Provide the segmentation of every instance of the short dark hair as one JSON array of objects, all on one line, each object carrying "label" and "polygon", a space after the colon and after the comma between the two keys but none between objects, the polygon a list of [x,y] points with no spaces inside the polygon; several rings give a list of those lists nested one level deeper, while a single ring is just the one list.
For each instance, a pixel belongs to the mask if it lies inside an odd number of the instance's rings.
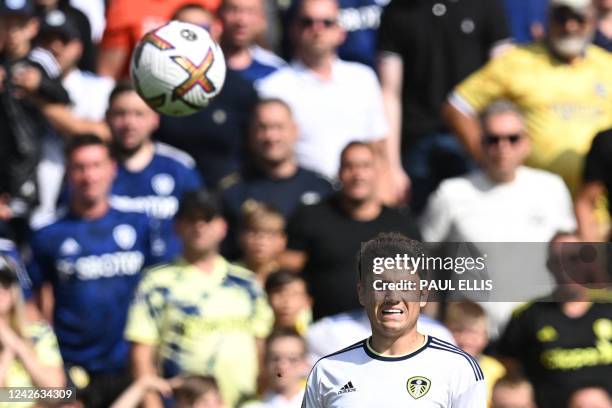
[{"label": "short dark hair", "polygon": [[287,285],[294,282],[303,282],[306,288],[307,293],[308,291],[308,286],[305,280],[302,275],[285,269],[279,269],[268,276],[265,282],[265,290],[268,295],[277,291],[281,289]]},{"label": "short dark hair", "polygon": [[526,385],[530,388],[533,396],[533,387],[529,380],[520,373],[513,372],[505,375],[498,379],[493,386],[493,390],[500,387],[516,388],[522,385]]},{"label": "short dark hair", "polygon": [[280,98],[276,97],[270,97],[268,98],[262,98],[258,99],[254,107],[254,111],[255,111],[260,107],[262,106],[276,104],[281,106],[287,110],[289,112],[290,116],[293,116],[293,112],[289,104],[284,100]]},{"label": "short dark hair", "polygon": [[371,143],[369,143],[361,141],[351,141],[343,148],[340,154],[340,163],[342,164],[344,158],[348,151],[354,148],[359,147],[363,147],[369,150],[374,154],[374,149]]},{"label": "short dark hair", "polygon": [[110,145],[99,137],[95,135],[91,134],[84,134],[71,138],[65,148],[65,156],[67,161],[69,161],[74,152],[79,149],[83,147],[92,146],[100,146],[106,149],[108,153],[109,157],[112,157],[112,153]]},{"label": "short dark hair", "polygon": [[203,189],[186,191],[180,199],[179,207],[175,215],[175,220],[191,220],[202,219],[209,221],[222,215],[220,200],[217,194],[208,191]]},{"label": "short dark hair", "polygon": [[295,338],[297,340],[302,344],[304,353],[303,355],[305,355],[307,351],[307,347],[305,339],[293,328],[277,328],[265,339],[265,347],[266,355],[269,351],[270,347],[272,343],[278,339],[287,337],[291,338]]},{"label": "short dark hair", "polygon": [[[357,266],[359,282],[363,282],[363,275],[362,271],[373,271],[374,259],[380,257],[385,258],[389,257],[392,258],[399,254],[415,258],[427,256],[427,250],[423,244],[419,241],[411,239],[397,232],[380,233],[374,238],[362,244],[357,256]],[[419,277],[424,280],[427,276],[427,270],[421,267],[417,272]]]},{"label": "short dark hair", "polygon": [[183,406],[191,406],[201,397],[211,392],[214,392],[220,395],[220,390],[217,382],[215,378],[211,376],[192,375],[188,375],[181,378],[181,383],[174,391],[174,397],[177,403],[179,403]]},{"label": "short dark hair", "polygon": [[132,81],[128,80],[122,80],[117,82],[115,86],[111,92],[109,96],[108,105],[110,107],[116,98],[120,95],[124,93],[131,92],[136,92],[136,89]]}]

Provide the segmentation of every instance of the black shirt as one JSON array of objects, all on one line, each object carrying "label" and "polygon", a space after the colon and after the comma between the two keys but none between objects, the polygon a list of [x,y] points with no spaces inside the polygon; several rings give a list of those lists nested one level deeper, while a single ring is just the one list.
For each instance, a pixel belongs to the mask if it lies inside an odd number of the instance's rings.
[{"label": "black shirt", "polygon": [[[594,139],[585,161],[584,180],[585,183],[594,182],[598,182],[603,184],[608,192],[608,194],[612,194],[612,129],[599,133]],[[612,201],[609,200],[609,210],[612,214]]]},{"label": "black shirt", "polygon": [[154,137],[161,141],[176,147],[189,153],[196,161],[198,169],[208,187],[215,187],[222,178],[240,169],[243,156],[244,140],[251,112],[257,100],[257,95],[251,83],[232,70],[228,70],[222,91],[210,103],[207,107],[189,116],[179,117],[161,116],[160,126]]},{"label": "black shirt", "polygon": [[391,52],[400,55],[403,60],[402,119],[402,128],[404,148],[407,141],[413,141],[417,137],[445,130],[440,111],[442,105],[451,90],[466,77],[483,65],[488,60],[490,51],[496,42],[508,38],[509,34],[503,10],[498,0],[409,0],[411,1],[393,1],[383,12],[379,34],[378,46],[379,52]]},{"label": "black shirt", "polygon": [[597,384],[605,386],[612,392],[612,303],[594,303],[584,316],[577,318],[571,318],[564,314],[559,303],[545,302],[536,302],[515,313],[499,343],[499,351],[502,355],[514,358],[521,362],[527,376],[534,386],[538,408],[554,408],[565,407],[572,390],[582,385]]},{"label": "black shirt", "polygon": [[357,278],[356,257],[362,243],[366,242],[382,232],[399,232],[416,240],[421,237],[415,223],[409,213],[394,209],[383,207],[378,217],[370,221],[360,221],[350,218],[340,206],[338,198],[334,195],[318,204],[300,207],[291,221],[288,228],[289,241],[288,249],[303,251],[309,256],[304,269],[304,275],[309,285],[314,301],[313,314],[315,319],[355,309],[360,307],[356,290]]}]

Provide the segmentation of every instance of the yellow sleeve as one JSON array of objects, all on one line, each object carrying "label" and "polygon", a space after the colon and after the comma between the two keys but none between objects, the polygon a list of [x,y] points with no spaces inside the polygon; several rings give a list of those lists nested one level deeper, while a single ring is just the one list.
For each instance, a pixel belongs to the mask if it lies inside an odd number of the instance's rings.
[{"label": "yellow sleeve", "polygon": [[59,349],[57,339],[51,327],[45,323],[40,322],[32,325],[26,330],[28,330],[33,343],[34,350],[39,361],[42,365],[52,367],[63,367],[63,361]]},{"label": "yellow sleeve", "polygon": [[138,288],[134,299],[130,307],[125,331],[124,335],[127,340],[131,342],[155,345],[159,343],[161,335],[161,327],[162,315],[166,299],[167,287],[155,283],[154,274],[146,277],[141,282]]},{"label": "yellow sleeve", "polygon": [[257,338],[266,338],[270,333],[272,329],[274,321],[274,316],[265,294],[261,293],[255,300],[255,309],[253,317],[251,321],[253,335]]},{"label": "yellow sleeve", "polygon": [[508,82],[511,78],[511,73],[507,72],[509,65],[509,57],[512,52],[511,50],[504,54],[489,61],[485,66],[473,73],[456,87],[451,99],[460,100],[460,104],[464,106],[467,104],[470,109],[475,112],[480,112],[485,109],[488,105],[498,99],[507,98],[506,91],[508,88]]}]

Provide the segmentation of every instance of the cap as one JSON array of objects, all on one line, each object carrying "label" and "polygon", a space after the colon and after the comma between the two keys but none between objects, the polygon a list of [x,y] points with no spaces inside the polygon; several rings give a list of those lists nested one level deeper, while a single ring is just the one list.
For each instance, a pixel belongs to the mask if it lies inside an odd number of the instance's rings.
[{"label": "cap", "polygon": [[14,262],[8,257],[0,254],[0,283],[6,283],[10,284],[18,282],[17,267]]},{"label": "cap", "polygon": [[63,36],[68,40],[79,38],[80,34],[75,22],[69,15],[60,10],[53,10],[46,14],[41,21],[40,37],[56,33]]},{"label": "cap", "polygon": [[17,14],[24,15],[28,17],[33,17],[35,14],[35,5],[33,0],[0,0],[0,15],[13,14]]},{"label": "cap", "polygon": [[584,14],[588,11],[591,6],[592,2],[591,0],[550,0],[550,8],[555,8],[566,7],[572,10],[577,13]]},{"label": "cap", "polygon": [[202,219],[209,221],[214,218],[222,215],[221,207],[219,199],[216,195],[204,190],[194,190],[184,193],[180,201],[179,207],[175,216],[175,219]]}]

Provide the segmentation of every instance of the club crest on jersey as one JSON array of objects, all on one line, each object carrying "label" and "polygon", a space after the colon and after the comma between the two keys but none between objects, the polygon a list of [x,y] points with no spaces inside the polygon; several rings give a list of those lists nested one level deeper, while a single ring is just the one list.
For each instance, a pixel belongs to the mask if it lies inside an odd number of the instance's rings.
[{"label": "club crest on jersey", "polygon": [[113,231],[113,237],[115,241],[120,248],[124,250],[129,250],[134,246],[136,239],[136,232],[132,226],[126,224],[122,224],[115,227]]},{"label": "club crest on jersey", "polygon": [[419,376],[415,376],[408,379],[406,387],[408,392],[414,399],[418,399],[426,395],[429,390],[431,385],[431,381],[425,377]]},{"label": "club crest on jersey", "polygon": [[154,176],[151,181],[151,186],[157,195],[163,196],[167,196],[171,194],[175,187],[175,182],[173,177],[165,173],[161,173]]}]

